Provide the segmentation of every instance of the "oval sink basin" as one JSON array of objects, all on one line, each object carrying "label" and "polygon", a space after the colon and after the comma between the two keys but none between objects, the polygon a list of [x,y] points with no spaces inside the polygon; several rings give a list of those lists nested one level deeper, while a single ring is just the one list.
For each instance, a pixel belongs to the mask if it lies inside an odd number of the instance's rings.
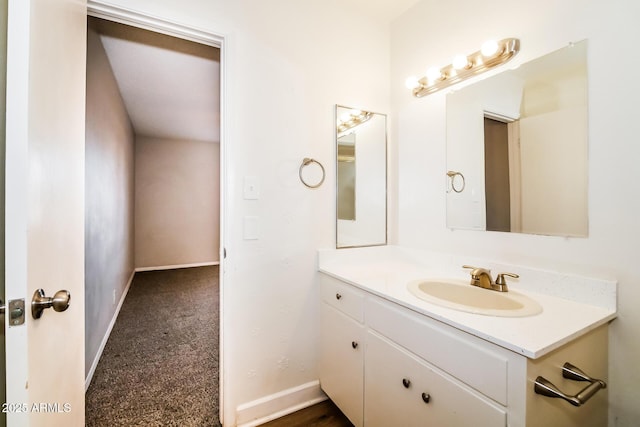
[{"label": "oval sink basin", "polygon": [[456,310],[485,315],[505,317],[523,317],[536,315],[542,312],[542,307],[534,300],[522,294],[513,291],[501,292],[485,289],[470,285],[468,282],[443,280],[436,279],[434,280],[416,280],[408,283],[407,288],[415,296],[428,302]]}]

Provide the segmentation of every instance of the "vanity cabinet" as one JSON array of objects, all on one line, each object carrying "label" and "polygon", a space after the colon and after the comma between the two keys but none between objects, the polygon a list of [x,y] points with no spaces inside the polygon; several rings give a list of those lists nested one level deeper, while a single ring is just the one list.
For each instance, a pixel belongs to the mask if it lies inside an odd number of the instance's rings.
[{"label": "vanity cabinet", "polygon": [[[568,394],[576,394],[586,383],[562,379],[561,370],[563,362],[570,362],[596,377],[605,378],[607,370],[607,325],[602,326],[539,358],[532,359],[431,318],[400,305],[324,274],[320,274],[322,299],[321,316],[320,386],[357,427],[419,426],[538,427],[553,425],[597,427],[607,424],[607,389],[601,390],[581,407],[574,407],[560,399],[552,399],[534,393],[534,383],[538,375],[545,377]],[[521,333],[536,333],[524,329]]]}]

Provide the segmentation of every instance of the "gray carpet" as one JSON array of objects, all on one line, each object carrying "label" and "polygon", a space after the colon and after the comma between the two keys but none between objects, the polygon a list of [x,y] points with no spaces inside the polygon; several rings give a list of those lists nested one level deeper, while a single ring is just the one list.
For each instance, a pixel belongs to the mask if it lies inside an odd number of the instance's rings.
[{"label": "gray carpet", "polygon": [[86,394],[86,426],[220,426],[218,419],[218,345],[219,311],[218,266],[136,273],[135,277]]}]

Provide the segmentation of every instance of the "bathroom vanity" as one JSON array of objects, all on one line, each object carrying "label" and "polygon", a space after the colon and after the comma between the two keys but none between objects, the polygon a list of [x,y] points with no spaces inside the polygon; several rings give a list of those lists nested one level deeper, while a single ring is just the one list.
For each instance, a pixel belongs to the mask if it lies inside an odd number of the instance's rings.
[{"label": "bathroom vanity", "polygon": [[[568,395],[574,395],[589,387],[589,382],[563,379],[562,366],[568,362],[594,377],[607,381],[608,322],[615,317],[615,282],[572,277],[511,266],[506,271],[518,270],[521,280],[510,284],[510,288],[527,295],[542,306],[542,313],[523,317],[500,317],[456,310],[418,298],[407,289],[412,280],[439,277],[463,278],[467,275],[455,257],[433,254],[421,254],[401,248],[386,246],[321,252],[319,261],[321,298],[320,349],[320,383],[322,388],[356,426],[550,426],[601,426],[607,424],[607,391],[603,382],[590,387],[588,401],[577,407],[562,399],[547,397],[534,392],[534,384],[541,376]],[[504,266],[488,265],[495,271]]]}]

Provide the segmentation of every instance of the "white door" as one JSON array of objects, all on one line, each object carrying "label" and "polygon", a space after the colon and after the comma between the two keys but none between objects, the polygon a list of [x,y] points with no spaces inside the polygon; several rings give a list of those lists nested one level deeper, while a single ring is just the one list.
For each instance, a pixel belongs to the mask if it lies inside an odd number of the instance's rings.
[{"label": "white door", "polygon": [[[25,298],[26,308],[25,325],[7,327],[7,422],[9,426],[84,426],[84,148],[86,25],[86,3],[82,0],[9,0],[7,72],[6,233],[6,300]],[[38,321],[32,318],[30,308],[32,296],[37,288],[42,288],[49,297],[62,288],[71,293],[70,308],[63,312],[56,312],[49,307]]]}]

